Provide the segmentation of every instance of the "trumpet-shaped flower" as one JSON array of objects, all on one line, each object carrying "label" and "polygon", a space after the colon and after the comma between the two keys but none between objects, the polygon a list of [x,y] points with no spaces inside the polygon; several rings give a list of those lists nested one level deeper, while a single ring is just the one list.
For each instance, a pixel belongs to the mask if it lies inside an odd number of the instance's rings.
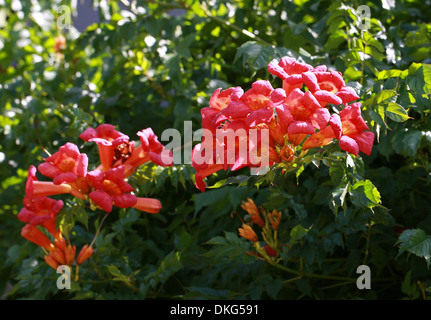
[{"label": "trumpet-shaped flower", "polygon": [[354,103],[346,107],[337,114],[332,115],[328,126],[322,130],[312,135],[304,142],[303,147],[304,150],[311,148],[323,146],[331,143],[332,139],[339,139],[339,144],[341,149],[358,156],[360,151],[370,156],[374,140],[374,133],[370,131],[364,131],[369,129],[361,115],[361,103]]},{"label": "trumpet-shaped flower", "polygon": [[42,224],[51,219],[55,219],[59,211],[62,209],[64,204],[62,200],[56,200],[51,198],[45,197],[39,197],[35,198],[23,208],[22,208],[18,214],[18,219],[26,223],[33,225],[38,225]]},{"label": "trumpet-shaped flower", "polygon": [[124,172],[125,166],[122,166],[104,171],[98,169],[88,172],[87,176],[91,184],[95,190],[90,192],[89,195],[90,199],[106,212],[111,212],[114,204],[118,207],[127,208],[136,204],[136,196],[127,192],[135,190],[125,180]]},{"label": "trumpet-shaped flower", "polygon": [[110,124],[103,124],[95,128],[87,128],[80,136],[81,139],[88,142],[93,142],[97,143],[99,151],[100,160],[102,165],[102,170],[104,171],[108,170],[113,167],[116,161],[115,149],[121,145],[121,148],[124,148],[124,144],[128,144],[129,140],[128,136],[116,130],[114,126]]},{"label": "trumpet-shaped flower", "polygon": [[142,130],[137,133],[140,139],[140,145],[131,152],[127,159],[122,163],[126,166],[125,173],[125,177],[130,176],[136,169],[138,167],[143,164],[151,161],[156,164],[165,167],[173,165],[173,155],[172,151],[165,149],[163,145],[159,142],[157,137],[151,128],[146,129]]},{"label": "trumpet-shaped flower", "polygon": [[88,158],[86,154],[81,154],[77,146],[69,142],[58,149],[60,150],[44,160],[46,161],[38,166],[38,171],[42,174],[53,179],[54,184],[69,183],[73,183],[77,181],[78,177],[85,177],[88,165]]},{"label": "trumpet-shaped flower", "polygon": [[272,74],[277,76],[283,80],[283,88],[285,91],[287,96],[295,89],[299,89],[303,86],[303,81],[302,74],[313,69],[311,65],[304,63],[299,63],[296,59],[288,57],[284,57],[280,59],[279,63],[273,62],[269,63],[268,67],[268,71]]},{"label": "trumpet-shaped flower", "polygon": [[67,184],[55,184],[51,181],[39,181],[36,176],[37,170],[35,166],[31,165],[29,168],[27,178],[25,192],[25,196],[23,200],[24,207],[30,205],[34,198],[61,194],[70,193],[74,191],[71,185]]}]

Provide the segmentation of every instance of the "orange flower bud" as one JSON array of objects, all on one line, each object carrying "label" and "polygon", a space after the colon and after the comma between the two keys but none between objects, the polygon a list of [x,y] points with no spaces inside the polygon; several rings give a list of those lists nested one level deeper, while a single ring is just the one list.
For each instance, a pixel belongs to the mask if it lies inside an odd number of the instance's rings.
[{"label": "orange flower bud", "polygon": [[278,212],[274,209],[272,213],[270,212],[268,213],[268,217],[272,226],[274,230],[277,230],[279,226],[281,219],[281,213],[279,210]]},{"label": "orange flower bud", "polygon": [[258,209],[256,205],[252,199],[248,198],[247,197],[247,201],[242,203],[241,208],[242,208],[250,215],[252,223],[254,223],[258,225],[259,227],[263,227],[265,223],[261,217]]},{"label": "orange flower bud", "polygon": [[27,240],[32,242],[41,247],[47,249],[45,250],[52,251],[54,248],[54,246],[45,234],[41,231],[35,226],[33,225],[27,224],[22,228],[21,232],[21,236]]},{"label": "orange flower bud", "polygon": [[94,251],[93,247],[90,246],[89,247],[88,244],[84,245],[79,254],[76,260],[76,264],[79,265],[83,263],[85,261],[92,255]]},{"label": "orange flower bud", "polygon": [[133,205],[133,208],[137,209],[144,212],[156,214],[160,211],[162,207],[160,201],[157,199],[147,198],[141,197],[137,197],[137,201],[135,205]]},{"label": "orange flower bud", "polygon": [[243,224],[242,227],[243,228],[238,228],[239,234],[240,236],[245,238],[250,241],[255,242],[259,241],[258,240],[258,238],[254,230],[248,225]]},{"label": "orange flower bud", "polygon": [[62,238],[56,238],[54,242],[55,246],[55,247],[59,248],[63,251],[65,251],[66,247],[66,241],[65,239],[61,237]]},{"label": "orange flower bud", "polygon": [[57,269],[60,264],[50,255],[46,255],[44,258],[45,262],[50,266],[56,270],[57,270]]},{"label": "orange flower bud", "polygon": [[64,252],[59,248],[56,247],[50,254],[51,257],[55,260],[61,265],[65,265],[66,264],[66,260]]},{"label": "orange flower bud", "polygon": [[66,264],[70,266],[72,265],[75,259],[76,253],[76,246],[67,245],[67,246],[64,250],[64,252],[66,260]]}]

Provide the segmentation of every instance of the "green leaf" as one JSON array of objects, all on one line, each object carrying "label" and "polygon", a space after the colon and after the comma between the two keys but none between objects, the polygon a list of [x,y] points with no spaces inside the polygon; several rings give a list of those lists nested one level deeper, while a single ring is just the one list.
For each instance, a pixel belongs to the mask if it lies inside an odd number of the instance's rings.
[{"label": "green leaf", "polygon": [[392,149],[398,153],[407,155],[413,157],[415,156],[420,145],[421,140],[422,136],[422,131],[416,130],[408,130],[404,132],[398,132],[392,142]]},{"label": "green leaf", "polygon": [[172,251],[166,255],[160,263],[158,268],[155,272],[149,273],[146,277],[147,281],[154,279],[151,283],[152,286],[156,286],[159,283],[163,283],[171,276],[183,268],[183,264],[181,262],[181,256],[180,252]]},{"label": "green leaf", "polygon": [[378,80],[385,80],[389,78],[395,77],[399,77],[402,79],[404,79],[408,74],[408,70],[404,70],[404,71],[397,69],[392,69],[388,70],[384,70],[379,72],[378,75]]},{"label": "green leaf", "polygon": [[396,103],[391,102],[387,104],[385,111],[385,112],[390,119],[397,122],[403,122],[409,119],[413,118],[409,117],[407,111],[400,105]]},{"label": "green leaf", "polygon": [[403,231],[399,237],[397,243],[399,246],[399,255],[406,251],[414,254],[419,257],[424,258],[426,262],[428,267],[431,265],[431,236],[426,234],[424,230],[417,228],[419,229],[408,229]]},{"label": "green leaf", "polygon": [[345,198],[348,192],[350,184],[349,183],[345,184],[345,185],[337,187],[331,194],[331,202],[333,209],[336,213],[339,207],[343,207],[345,203]]},{"label": "green leaf", "polygon": [[114,276],[113,280],[115,281],[128,282],[126,283],[130,282],[129,278],[125,275],[114,265],[108,265],[107,268],[110,273]]},{"label": "green leaf", "polygon": [[346,33],[342,30],[339,29],[330,35],[328,40],[325,44],[324,49],[326,51],[330,51],[330,50],[338,48],[341,44],[345,42],[347,37]]},{"label": "green leaf", "polygon": [[277,296],[283,286],[283,282],[282,279],[275,279],[272,281],[268,281],[266,284],[266,288],[267,292],[273,299],[277,299]]},{"label": "green leaf", "polygon": [[431,94],[431,64],[421,64],[413,63],[409,68],[409,75],[407,79],[409,87],[415,92],[421,95],[425,96]]},{"label": "green leaf", "polygon": [[237,51],[234,61],[235,63],[241,56],[243,59],[243,65],[249,64],[253,70],[259,70],[267,67],[268,63],[272,60],[277,50],[277,49],[271,46],[264,46],[260,45],[253,41],[249,41],[240,46]]},{"label": "green leaf", "polygon": [[419,293],[417,289],[417,285],[411,280],[411,270],[407,272],[401,285],[401,291],[406,294],[413,299],[417,298],[419,295]]},{"label": "green leaf", "polygon": [[293,245],[294,243],[295,242],[303,238],[308,232],[311,228],[311,227],[307,229],[300,225],[296,225],[298,226],[293,227],[290,232],[290,244]]},{"label": "green leaf", "polygon": [[397,92],[393,90],[383,90],[379,92],[378,92],[375,97],[375,100],[374,100],[376,104],[380,104],[388,102],[395,102],[396,100]]},{"label": "green leaf", "polygon": [[58,226],[63,234],[68,234],[73,228],[75,224],[74,215],[74,208],[72,207],[65,207],[58,213],[56,222]]},{"label": "green leaf", "polygon": [[380,206],[381,201],[381,197],[379,192],[370,180],[362,180],[357,182],[352,186],[350,194],[351,194],[353,198],[353,202],[358,205],[367,207],[371,209],[376,206]]},{"label": "green leaf", "polygon": [[180,235],[175,235],[175,237],[174,241],[175,245],[179,250],[183,250],[188,248],[190,245],[192,241],[192,235],[189,233],[184,229],[183,229]]}]

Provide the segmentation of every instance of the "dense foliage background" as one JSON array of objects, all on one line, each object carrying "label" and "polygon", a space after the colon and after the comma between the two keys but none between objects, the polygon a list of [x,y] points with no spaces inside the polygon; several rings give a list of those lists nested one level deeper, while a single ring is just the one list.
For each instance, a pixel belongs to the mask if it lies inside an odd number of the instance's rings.
[{"label": "dense foliage background", "polygon": [[[60,5],[66,5],[74,12],[71,1],[46,0],[0,0],[0,292],[8,299],[282,299],[429,299],[431,295],[431,161],[431,20],[431,5],[422,1],[409,0],[362,2],[356,1],[258,0],[236,1],[169,0],[163,1],[92,1],[101,21],[81,32],[57,23],[65,17]],[[58,274],[44,262],[41,249],[20,237],[20,230],[24,224],[15,217],[21,208],[28,167],[41,162],[47,149],[51,154],[66,142],[75,143],[91,156],[97,157],[96,148],[78,138],[86,128],[108,122],[137,141],[136,132],[150,126],[159,137],[167,127],[184,131],[184,121],[192,121],[194,131],[201,127],[200,112],[215,89],[239,85],[246,89],[256,80],[265,79],[279,87],[281,82],[266,71],[267,63],[287,55],[300,59],[315,66],[324,64],[343,73],[345,81],[357,91],[364,107],[363,115],[376,137],[372,155],[355,157],[339,152],[286,174],[274,169],[262,178],[250,177],[247,171],[219,173],[208,178],[209,189],[203,194],[194,186],[194,170],[189,163],[189,155],[183,153],[183,164],[165,168],[147,164],[130,182],[142,195],[160,199],[164,209],[156,215],[142,213],[133,209],[113,211],[105,222],[95,244],[96,252],[81,268],[79,281],[73,284],[71,290],[58,290],[55,284]],[[252,245],[237,233],[245,212],[240,206],[248,197],[269,210],[276,209],[283,212],[278,238],[285,244],[276,264],[265,262],[250,253]],[[70,201],[60,214],[77,246],[90,242],[102,216],[100,211],[83,210]],[[357,267],[366,264],[372,269],[372,286],[370,290],[356,288]],[[66,48],[58,52],[54,51],[55,36],[66,37]],[[356,10],[366,4],[370,10],[369,20]]]}]

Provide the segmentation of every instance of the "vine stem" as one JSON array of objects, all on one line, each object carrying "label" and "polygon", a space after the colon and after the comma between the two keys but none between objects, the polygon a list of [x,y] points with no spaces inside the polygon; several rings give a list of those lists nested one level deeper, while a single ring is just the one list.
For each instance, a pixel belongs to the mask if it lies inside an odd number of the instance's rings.
[{"label": "vine stem", "polygon": [[301,278],[303,277],[316,278],[331,280],[336,280],[348,282],[354,282],[358,279],[354,278],[325,275],[310,273],[303,272],[292,269],[278,264],[271,261],[268,261],[270,264],[282,270],[295,274]]},{"label": "vine stem", "polygon": [[372,224],[370,220],[369,221],[367,228],[366,245],[365,251],[362,264],[365,265],[369,254],[369,247],[371,234],[371,230]]},{"label": "vine stem", "polygon": [[90,245],[89,244],[89,248],[90,246],[91,248],[94,243],[101,229],[101,225],[102,226],[104,221],[107,217],[109,214],[110,213],[106,213],[102,219],[99,225],[95,235]]},{"label": "vine stem", "polygon": [[290,268],[281,265],[272,260],[260,246],[257,242],[255,246],[259,253],[264,257],[266,262],[267,262],[273,266],[282,270],[296,275],[300,278],[305,277],[313,278],[317,278],[331,280],[336,280],[350,282],[354,282],[358,279],[349,277],[343,277],[327,275],[316,274],[303,272],[302,270],[300,271]]}]

